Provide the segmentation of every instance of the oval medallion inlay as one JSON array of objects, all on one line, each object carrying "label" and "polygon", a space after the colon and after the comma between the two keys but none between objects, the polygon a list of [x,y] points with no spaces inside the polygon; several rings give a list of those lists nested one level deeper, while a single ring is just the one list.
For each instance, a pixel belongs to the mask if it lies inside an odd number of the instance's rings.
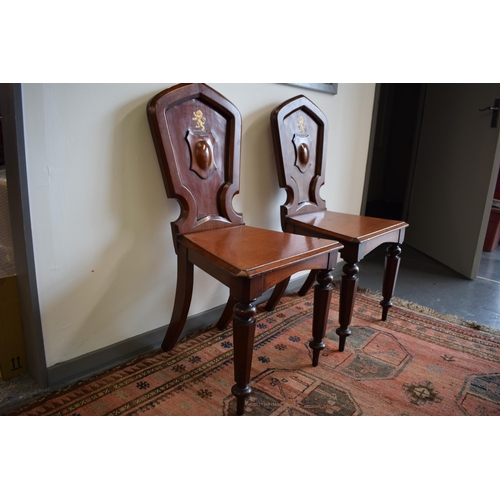
[{"label": "oval medallion inlay", "polygon": [[298,152],[299,162],[303,165],[307,165],[309,161],[309,150],[306,144],[303,143],[299,145]]},{"label": "oval medallion inlay", "polygon": [[206,141],[202,140],[196,143],[195,148],[195,155],[197,164],[203,169],[205,170],[211,165],[212,161],[212,153],[211,149],[209,145]]}]

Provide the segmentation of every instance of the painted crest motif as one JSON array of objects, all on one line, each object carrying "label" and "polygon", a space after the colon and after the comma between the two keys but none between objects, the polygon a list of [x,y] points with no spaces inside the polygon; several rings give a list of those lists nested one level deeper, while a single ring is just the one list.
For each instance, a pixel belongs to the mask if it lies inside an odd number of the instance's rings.
[{"label": "painted crest motif", "polygon": [[186,138],[190,148],[191,160],[190,170],[194,172],[202,179],[208,179],[213,172],[217,168],[214,159],[214,148],[216,140],[212,134],[206,130],[207,121],[200,109],[192,113],[194,114],[192,120],[197,122],[193,130],[188,130]]},{"label": "painted crest motif", "polygon": [[203,112],[200,110],[196,110],[198,111],[193,112],[193,116],[192,120],[196,121],[196,125],[195,129],[201,131],[205,131],[205,127],[206,119],[203,115]]},{"label": "painted crest motif", "polygon": [[299,133],[303,135],[307,134],[306,133],[306,124],[304,118],[301,116],[300,116],[297,123],[299,129]]},{"label": "painted crest motif", "polygon": [[294,145],[295,151],[295,166],[303,173],[305,173],[311,164],[310,159],[310,141],[309,136],[306,129],[306,122],[303,116],[299,116],[297,122],[298,134],[294,134],[292,141]]}]

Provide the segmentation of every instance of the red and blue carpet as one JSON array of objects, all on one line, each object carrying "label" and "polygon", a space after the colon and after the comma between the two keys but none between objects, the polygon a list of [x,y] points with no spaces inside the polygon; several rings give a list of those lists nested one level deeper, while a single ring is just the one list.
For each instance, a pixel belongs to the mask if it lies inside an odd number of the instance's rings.
[{"label": "red and blue carpet", "polygon": [[[400,305],[393,306],[385,323],[380,320],[381,310],[377,299],[368,294],[358,293],[349,339],[344,353],[338,352],[337,322],[338,310],[338,291],[334,290],[328,330],[318,368],[311,367],[311,354],[308,344],[311,334],[312,310],[312,293],[303,298],[293,294],[284,298],[273,312],[266,312],[261,305],[258,310],[251,384],[253,391],[246,404],[246,415],[378,415],[431,415],[436,416],[469,415],[500,415],[500,337],[464,322],[447,320]],[[232,328],[220,332],[213,326],[183,339],[171,352],[157,351],[46,397],[17,411],[12,415],[86,415],[91,416],[114,415],[208,415],[235,415],[235,400],[230,391],[233,384]]]}]

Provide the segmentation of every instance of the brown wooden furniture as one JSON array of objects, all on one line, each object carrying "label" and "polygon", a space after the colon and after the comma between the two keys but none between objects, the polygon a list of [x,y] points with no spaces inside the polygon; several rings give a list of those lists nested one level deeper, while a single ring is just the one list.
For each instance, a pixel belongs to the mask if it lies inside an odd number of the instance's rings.
[{"label": "brown wooden furniture", "polygon": [[313,268],[324,270],[318,274],[315,290],[313,314],[313,365],[317,365],[327,322],[333,280],[331,270],[337,262],[338,252],[342,245],[337,242],[245,226],[241,214],[235,212],[232,206],[232,199],[239,191],[241,135],[241,116],[236,107],[220,94],[206,85],[193,83],[174,86],[156,95],[147,105],[148,117],[168,197],[177,199],[181,208],[180,216],[172,225],[174,246],[178,257],[177,286],[173,314],[161,348],[168,351],[174,346],[184,327],[191,301],[193,286],[193,265],[197,266],[230,288],[230,303],[234,309],[233,331],[235,384],[231,392],[237,399],[237,414],[243,414],[245,399],[252,391],[249,385],[255,329],[255,300],[267,290],[296,272]]},{"label": "brown wooden furniture", "polygon": [[[327,238],[341,242],[344,247],[339,253],[345,262],[341,284],[339,312],[339,350],[344,351],[346,338],[351,334],[350,326],[358,281],[358,263],[370,252],[383,243],[390,243],[387,250],[382,293],[382,320],[386,320],[388,310],[392,305],[391,299],[393,295],[400,262],[401,245],[408,224],[404,222],[327,211],[325,202],[320,196],[319,191],[325,180],[325,168],[327,148],[328,124],[326,117],[319,108],[304,96],[300,95],[289,100],[274,109],[271,115],[271,127],[280,188],[286,188],[287,200],[281,208],[281,220],[283,232]],[[286,289],[289,280],[285,280],[275,288],[266,308],[272,310]],[[312,270],[299,293],[303,295],[308,291],[318,271]]]}]

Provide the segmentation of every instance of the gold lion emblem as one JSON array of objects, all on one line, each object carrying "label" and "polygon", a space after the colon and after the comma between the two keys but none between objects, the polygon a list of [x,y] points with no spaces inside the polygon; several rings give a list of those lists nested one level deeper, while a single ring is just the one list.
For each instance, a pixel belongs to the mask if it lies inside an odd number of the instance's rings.
[{"label": "gold lion emblem", "polygon": [[304,119],[302,116],[300,116],[297,123],[299,130],[300,134],[305,134],[306,132],[305,120]]},{"label": "gold lion emblem", "polygon": [[200,110],[196,110],[198,111],[193,112],[194,117],[191,119],[196,122],[196,127],[194,127],[198,130],[205,131],[205,127],[206,119],[203,115],[203,112]]}]

